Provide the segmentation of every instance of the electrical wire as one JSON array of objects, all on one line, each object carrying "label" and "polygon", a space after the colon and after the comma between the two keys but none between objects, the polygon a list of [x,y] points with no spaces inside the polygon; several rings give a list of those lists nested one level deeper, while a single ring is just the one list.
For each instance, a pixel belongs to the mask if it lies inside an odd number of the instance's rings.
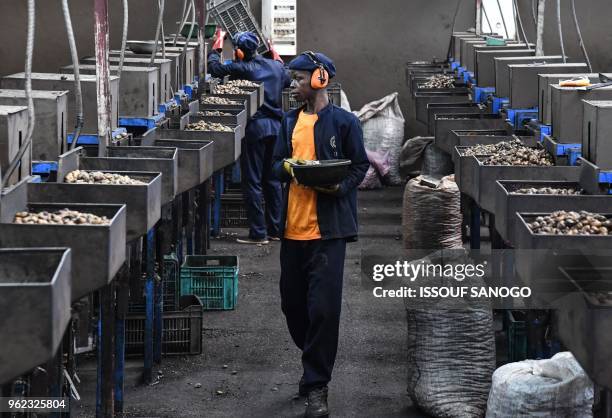
[{"label": "electrical wire", "polygon": [[129,14],[129,3],[128,5],[129,0],[123,0],[123,17],[122,40],[121,47],[119,64],[117,73],[118,79],[118,83],[122,82],[121,81],[121,76],[123,68],[126,48],[127,38],[128,34]]},{"label": "electrical wire", "polygon": [[[162,50],[162,59],[166,59],[166,49],[165,34],[163,18],[162,19],[161,26],[161,30]],[[160,7],[160,0],[158,0],[158,7]]]},{"label": "electrical wire", "polygon": [[544,50],[543,46],[544,42],[543,40],[544,34],[544,28],[545,12],[546,4],[545,0],[538,0],[537,24],[536,27],[536,47],[535,56],[544,56]]},{"label": "electrical wire", "polygon": [[447,59],[451,59],[453,33],[455,29],[456,19],[461,5],[463,0],[458,0],[456,8],[454,14],[451,27],[451,31],[448,48],[447,53]]},{"label": "electrical wire", "polygon": [[564,44],[562,32],[561,11],[561,4],[560,0],[557,0],[556,7],[557,5],[557,21],[559,37],[561,52],[563,63],[566,63],[566,60]]},{"label": "electrical wire", "polygon": [[191,4],[189,1],[189,8],[187,8],[188,0],[183,0],[183,9],[181,14],[181,18],[179,22],[179,25],[174,37],[173,43],[173,47],[175,47],[178,39],[178,37],[182,30],[189,14],[191,8]]},{"label": "electrical wire", "polygon": [[508,32],[504,16],[503,11],[500,4],[499,0],[496,0],[500,14],[504,29],[506,37],[507,40],[509,37],[509,32]]},{"label": "electrical wire", "polygon": [[536,0],[532,0],[531,3],[531,15],[534,23],[534,27],[538,28],[537,27],[537,23],[536,14],[537,14],[536,9]]},{"label": "electrical wire", "polygon": [[486,10],[483,3],[481,7],[482,12],[489,27],[489,31],[487,32],[492,33],[493,31],[493,29],[490,21],[486,12]]},{"label": "electrical wire", "polygon": [[4,189],[11,176],[20,163],[23,156],[30,146],[35,123],[35,118],[32,94],[32,64],[34,44],[35,28],[35,0],[28,0],[27,8],[28,16],[25,68],[25,95],[27,102],[27,111],[28,121],[25,139],[22,143],[15,157],[8,166],[1,183],[1,189]]},{"label": "electrical wire", "polygon": [[75,148],[84,125],[84,120],[83,101],[80,77],[79,61],[71,18],[68,4],[68,0],[62,0],[62,8],[64,17],[68,40],[73,67],[75,92],[76,110],[76,120],[75,131],[70,148],[71,150]]},{"label": "electrical wire", "polygon": [[577,34],[579,39],[579,43],[589,70],[589,72],[592,72],[592,68],[590,60],[582,37],[580,28],[579,23],[577,17],[575,6],[575,0],[572,0],[571,2],[573,17]]},{"label": "electrical wire", "polygon": [[[190,41],[192,36],[195,25],[196,19],[196,10],[194,0],[191,0],[192,20],[190,29],[185,44],[183,48],[183,54],[185,54]],[[186,80],[186,82],[191,82],[191,80]]]},{"label": "electrical wire", "polygon": [[148,66],[151,67],[154,63],[155,58],[157,53],[157,50],[161,28],[165,3],[165,0],[161,0],[157,2],[159,11],[158,15],[158,19],[156,27],[156,31],[155,35],[153,48],[150,61]]},{"label": "electrical wire", "polygon": [[514,7],[519,26],[521,32],[526,45],[528,50],[531,50],[531,48],[525,32],[520,14],[516,0],[513,0],[513,7]]}]

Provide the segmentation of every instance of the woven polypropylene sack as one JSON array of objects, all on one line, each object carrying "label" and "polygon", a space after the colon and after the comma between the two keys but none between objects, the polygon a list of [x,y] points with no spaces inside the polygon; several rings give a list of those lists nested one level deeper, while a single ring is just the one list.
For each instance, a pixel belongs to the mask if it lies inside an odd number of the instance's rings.
[{"label": "woven polypropylene sack", "polygon": [[592,408],[594,396],[593,384],[570,352],[562,352],[547,360],[528,360],[507,364],[497,369],[493,375],[493,380],[489,397],[486,418],[494,418],[527,416],[532,417],[566,417],[581,418],[592,417]]},{"label": "woven polypropylene sack", "polygon": [[346,94],[344,90],[341,90],[341,98],[340,107],[345,110],[349,112],[351,112],[351,110],[350,103]]},{"label": "woven polypropylene sack", "polygon": [[[418,305],[412,298],[405,298],[408,332],[407,346],[408,362],[407,391],[412,401],[422,410],[433,417],[452,418],[481,418],[485,415],[487,400],[491,385],[491,377],[495,369],[495,343],[492,308],[488,302],[474,299],[466,299],[452,306],[448,299]],[[465,264],[473,262],[466,254],[464,249],[437,251],[441,256],[430,256],[415,262],[428,264],[451,263]],[[427,277],[427,286],[449,286],[449,277]],[[469,279],[471,285],[480,286],[484,285],[484,280],[473,277]],[[464,255],[456,256],[459,252]]]},{"label": "woven polypropylene sack", "polygon": [[354,112],[361,122],[365,146],[369,149],[375,151],[388,151],[390,155],[391,167],[389,175],[389,182],[394,185],[398,185],[402,183],[402,179],[399,173],[399,154],[403,143],[404,133],[404,118],[401,111],[398,100],[398,93],[394,93],[375,101],[370,102],[358,111]]},{"label": "woven polypropylene sack", "polygon": [[405,249],[449,249],[462,247],[461,230],[462,219],[460,204],[460,193],[457,185],[454,180],[454,176],[443,177],[436,189],[420,183],[423,177],[419,176],[409,181],[405,187],[402,216],[402,232]]},{"label": "woven polypropylene sack", "polygon": [[438,177],[438,178],[449,175],[454,173],[454,164],[451,156],[440,149],[432,142],[427,145],[424,150],[421,170],[421,174],[427,176]]},{"label": "woven polypropylene sack", "polygon": [[416,136],[418,137],[411,138],[404,142],[400,152],[399,169],[400,176],[405,179],[416,177],[421,173],[421,166],[422,166],[424,150],[434,139],[433,137],[424,137]]}]

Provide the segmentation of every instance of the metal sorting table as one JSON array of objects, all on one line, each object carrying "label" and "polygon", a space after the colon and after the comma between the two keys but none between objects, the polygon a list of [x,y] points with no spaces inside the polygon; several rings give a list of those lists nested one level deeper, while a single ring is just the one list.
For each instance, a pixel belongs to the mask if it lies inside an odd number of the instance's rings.
[{"label": "metal sorting table", "polygon": [[93,170],[131,171],[136,170],[146,172],[157,172],[162,174],[161,183],[161,203],[164,204],[171,202],[177,194],[179,170],[178,169],[178,149],[169,147],[163,148],[159,147],[113,146],[107,148],[107,157],[92,157],[82,156],[79,160],[79,164],[82,169]]},{"label": "metal sorting table", "polygon": [[105,173],[110,173],[126,175],[133,179],[143,181],[145,185],[91,184],[64,183],[64,176],[71,171],[79,169],[79,154],[81,150],[77,149],[60,156],[57,182],[32,183],[28,184],[28,201],[37,203],[46,202],[59,203],[64,202],[126,204],[126,211],[127,241],[131,241],[144,235],[155,226],[161,215],[161,197],[162,175],[156,172],[118,171],[104,170]]},{"label": "metal sorting table", "polygon": [[506,126],[505,120],[501,118],[496,114],[437,114],[435,117],[435,127],[434,131],[435,135],[434,144],[439,148],[448,154],[452,154],[454,147],[459,145],[456,136],[452,134],[452,130],[462,130],[497,129],[502,128]]},{"label": "metal sorting table", "polygon": [[[229,113],[232,115],[220,116],[202,116],[198,115],[196,116],[190,115],[189,119],[189,123],[194,123],[203,120],[209,122],[220,123],[226,125],[239,125],[239,132],[240,137],[244,137],[246,128],[247,120],[247,113],[245,109],[239,110],[229,109],[231,110],[217,110],[225,113]],[[206,113],[206,110],[202,111]]]},{"label": "metal sorting table", "polygon": [[539,101],[538,94],[538,75],[549,73],[583,73],[589,69],[585,63],[556,63],[554,64],[517,64],[509,66],[510,76],[509,107],[516,109],[523,109],[532,108],[538,106]]},{"label": "metal sorting table", "polygon": [[517,57],[498,57],[494,58],[495,72],[495,94],[497,97],[504,98],[509,97],[510,93],[510,70],[509,65],[522,64],[534,64],[538,63],[542,64],[553,63],[562,63],[562,56],[541,56],[537,57],[533,56],[519,56]]},{"label": "metal sorting table", "polygon": [[165,130],[152,129],[143,135],[143,141],[152,141],[160,139],[182,140],[193,141],[213,141],[213,173],[231,164],[239,159],[241,152],[241,139],[238,126],[230,126],[233,132],[211,131],[185,130],[163,129]]},{"label": "metal sorting table", "polygon": [[[72,248],[72,301],[76,301],[87,294],[110,283],[113,279],[126,259],[126,210],[124,205],[57,203],[27,203],[27,181],[22,182],[4,194],[1,201],[0,226],[0,247],[38,247],[45,246]],[[110,220],[110,224],[104,225],[13,224],[15,213],[25,210],[35,212],[60,210],[64,208],[106,217]]]},{"label": "metal sorting table", "polygon": [[459,92],[448,90],[437,89],[438,91],[414,92],[413,95],[415,102],[415,107],[416,119],[424,124],[428,124],[428,104],[433,103],[456,103],[469,101],[469,93],[463,89]]},{"label": "metal sorting table", "polygon": [[[184,84],[185,73],[182,61],[182,55],[179,53],[174,53],[166,52],[165,59],[171,60],[170,69],[170,82],[174,91],[180,90]],[[150,62],[151,54],[137,54],[127,50],[124,58],[133,60],[138,59],[142,60],[145,62]],[[112,50],[109,53],[109,61],[114,64],[119,62],[120,55],[120,51]],[[154,59],[164,59],[160,50],[156,55]]]},{"label": "metal sorting table", "polygon": [[[0,167],[7,168],[20,149],[22,140],[27,132],[27,107],[23,106],[0,106]],[[30,175],[31,165],[31,153],[24,153],[19,165],[9,178],[8,183],[10,185],[18,183],[21,179]]]},{"label": "metal sorting table", "polygon": [[232,100],[239,101],[246,101],[246,108],[248,117],[252,117],[257,111],[259,107],[258,104],[258,94],[256,90],[248,91],[248,94],[216,94],[205,96],[206,97],[212,96],[213,97],[220,97]]},{"label": "metal sorting table", "polygon": [[[495,45],[490,45],[475,43],[470,43],[466,44],[466,57],[463,59],[462,64],[467,70],[475,74],[477,66],[477,54],[481,51],[487,51],[494,50],[492,51],[519,50],[528,49],[528,45],[524,43],[520,43],[512,41],[503,46]],[[535,50],[535,44],[529,44],[532,50]]]},{"label": "metal sorting table", "polygon": [[[157,114],[160,101],[159,98],[159,89],[157,84],[159,79],[159,73],[157,67],[146,67],[124,66],[121,76],[122,78],[119,87],[119,107],[118,112],[120,117],[140,117],[144,118],[153,116]],[[80,64],[79,69],[81,74],[96,75],[96,65],[84,65]],[[60,72],[71,74],[74,70],[72,65],[61,67]],[[116,76],[118,71],[118,66],[111,65],[109,69],[112,75]]]},{"label": "metal sorting table", "polygon": [[494,49],[490,50],[486,49],[475,51],[476,57],[476,62],[475,77],[479,87],[495,87],[495,58],[502,57],[526,57],[535,55],[535,49],[530,50],[526,49],[514,49],[504,50]]},{"label": "metal sorting table", "polygon": [[165,147],[176,147],[178,150],[178,167],[179,173],[177,195],[200,185],[210,178],[213,173],[213,161],[214,145],[213,141],[192,141],[176,139],[156,139],[148,138],[141,144],[146,146]]},{"label": "metal sorting table", "polygon": [[469,102],[462,102],[458,103],[431,103],[427,105],[428,117],[428,134],[433,136],[435,127],[435,116],[438,114],[454,114],[458,113],[462,114],[475,113],[479,114],[485,112],[486,107],[480,104]]},{"label": "metal sorting table", "polygon": [[[35,124],[32,139],[32,161],[55,161],[62,152],[62,147],[65,142],[67,125],[67,113],[68,91],[49,91],[33,90],[32,95],[35,113]],[[4,89],[0,91],[0,105],[27,106],[27,101],[25,97],[25,90]]]},{"label": "metal sorting table", "polygon": [[[157,83],[158,89],[158,96],[161,102],[167,102],[173,98],[171,84],[170,86],[171,81],[175,79],[171,60],[167,59],[155,58],[152,67],[158,68],[158,79]],[[126,55],[124,61],[124,68],[129,67],[147,67],[150,63],[150,58],[138,58]],[[119,56],[114,56],[112,50],[109,59],[109,63],[114,66],[119,64]],[[82,58],[80,62],[87,65],[95,65],[95,57]]]},{"label": "metal sorting table", "polygon": [[543,212],[551,212],[559,210],[576,211],[584,210],[597,213],[602,212],[612,212],[612,196],[604,195],[589,195],[585,194],[575,195],[519,194],[511,193],[521,188],[543,187],[562,188],[571,187],[575,189],[582,189],[578,181],[571,182],[551,180],[547,181],[539,180],[520,181],[512,180],[502,180],[496,182],[495,199],[495,228],[504,239],[512,244],[516,242],[516,213],[526,213],[538,211]]},{"label": "metal sorting table", "polygon": [[460,44],[461,39],[483,40],[484,37],[471,32],[457,32],[452,34],[451,41],[451,49],[452,55],[455,61],[461,61],[461,42]]},{"label": "metal sorting table", "polygon": [[[76,126],[76,105],[74,99],[74,75],[69,74],[47,73],[32,73],[32,88],[36,90],[69,91],[67,127],[72,127]],[[83,133],[98,133],[98,119],[96,75],[81,75],[80,78],[83,98],[84,114],[85,123],[83,129]],[[117,128],[118,118],[118,77],[114,76],[110,76],[109,80],[110,86],[110,94],[113,99],[111,102],[111,127],[113,130]],[[4,89],[25,89],[25,73],[18,73],[3,77],[0,81],[0,86]]]},{"label": "metal sorting table", "polygon": [[584,119],[582,138],[582,154],[586,160],[590,161],[600,169],[609,172],[612,168],[612,143],[610,138],[612,130],[612,122],[610,118],[612,114],[612,101],[583,101]]},{"label": "metal sorting table", "polygon": [[11,248],[0,250],[0,312],[3,322],[0,335],[2,342],[0,346],[0,385],[8,382],[52,358],[57,351],[71,317],[71,250],[66,248]]},{"label": "metal sorting table", "polygon": [[[433,76],[437,75],[441,75],[444,73],[434,72],[429,73],[415,73],[410,75],[409,86],[409,92],[412,96],[412,93],[418,91],[427,91],[423,85]],[[453,81],[456,87],[466,87],[462,76],[458,76],[454,74],[443,74],[445,75],[453,77]]]}]

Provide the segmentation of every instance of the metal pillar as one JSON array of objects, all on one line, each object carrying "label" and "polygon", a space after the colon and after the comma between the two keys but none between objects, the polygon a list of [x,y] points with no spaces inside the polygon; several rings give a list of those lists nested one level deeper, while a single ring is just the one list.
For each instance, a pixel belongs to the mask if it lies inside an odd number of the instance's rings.
[{"label": "metal pillar", "polygon": [[154,277],[155,273],[154,269],[155,259],[154,255],[155,249],[154,240],[155,242],[155,230],[152,229],[147,233],[144,248],[146,270],[145,293],[145,315],[144,338],[144,366],[143,379],[144,383],[149,384],[152,382],[153,357],[153,340],[154,318]]},{"label": "metal pillar", "polygon": [[114,412],[114,332],[115,320],[114,289],[114,284],[112,283],[99,290],[99,309],[98,332],[98,341],[97,388],[96,413],[96,418],[108,417],[113,416]]},{"label": "metal pillar", "polygon": [[109,68],[109,30],[108,7],[108,0],[94,0],[95,34],[96,77],[97,95],[97,106],[99,143],[98,156],[106,156],[106,147],[110,145],[111,137],[111,113],[110,84],[109,79],[110,75]]},{"label": "metal pillar", "polygon": [[221,201],[221,196],[223,192],[224,186],[224,170],[220,170],[213,174],[214,188],[214,193],[215,192],[213,208],[213,215],[212,236],[219,236],[220,232]]},{"label": "metal pillar", "polygon": [[[166,241],[169,239],[167,228],[161,228],[157,235],[155,256],[158,269],[158,275],[154,283],[154,330],[153,334],[154,338],[153,343],[153,361],[157,364],[161,364],[163,332],[163,287],[164,273],[163,258],[165,250],[168,246]],[[166,220],[163,222],[172,222],[167,220]]]},{"label": "metal pillar", "polygon": [[198,38],[198,51],[199,57],[198,64],[198,79],[201,84],[205,81],[206,71],[205,41],[205,33],[206,11],[206,0],[195,0],[196,13],[196,17],[198,24],[199,29]]},{"label": "metal pillar", "polygon": [[[130,258],[128,259],[119,274],[117,280],[117,297],[115,327],[115,359],[114,382],[114,391],[115,401],[114,410],[117,415],[123,414],[124,390],[125,354],[125,326],[128,309],[129,299],[129,279],[130,265],[134,260]],[[129,257],[131,256],[131,248],[129,245],[126,252]]]}]

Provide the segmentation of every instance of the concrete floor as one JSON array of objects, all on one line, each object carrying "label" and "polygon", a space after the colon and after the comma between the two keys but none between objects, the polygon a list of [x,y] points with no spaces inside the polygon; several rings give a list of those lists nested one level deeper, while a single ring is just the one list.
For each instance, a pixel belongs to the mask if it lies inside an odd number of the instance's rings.
[{"label": "concrete floor", "polygon": [[[211,254],[238,254],[240,258],[239,301],[234,311],[204,312],[204,353],[199,356],[164,358],[158,373],[159,379],[154,386],[137,385],[136,380],[140,372],[141,361],[130,361],[125,395],[126,416],[135,417],[301,417],[304,411],[304,399],[293,399],[301,372],[300,353],[291,340],[280,307],[278,284],[279,276],[279,243],[261,247],[240,246],[234,243],[232,233],[244,233],[244,230],[232,230],[223,237],[212,242]],[[375,300],[360,281],[360,257],[372,251],[400,251],[401,204],[403,188],[388,188],[380,191],[360,192],[359,202],[360,222],[360,242],[349,245],[346,262],[343,307],[339,351],[330,390],[330,408],[334,417],[418,417],[425,416],[414,408],[406,394],[406,327],[403,300]],[[95,399],[94,369],[81,371],[83,397],[77,416],[92,416]]]}]

